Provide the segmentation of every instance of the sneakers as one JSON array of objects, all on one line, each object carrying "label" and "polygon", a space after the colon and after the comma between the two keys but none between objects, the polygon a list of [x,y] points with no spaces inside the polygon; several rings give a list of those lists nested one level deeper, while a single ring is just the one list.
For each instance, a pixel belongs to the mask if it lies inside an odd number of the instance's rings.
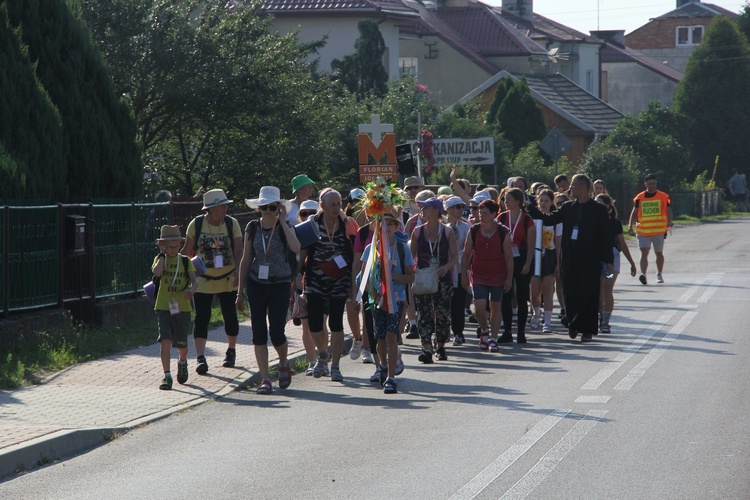
[{"label": "sneakers", "polygon": [[647,279],[645,275],[644,274],[640,274],[638,278],[642,285],[647,285]]},{"label": "sneakers", "polygon": [[229,348],[226,352],[224,360],[222,366],[225,367],[235,367],[236,354],[236,350],[231,348]]},{"label": "sneakers", "polygon": [[331,365],[330,373],[331,379],[332,381],[337,382],[343,382],[344,378],[340,370],[338,365]]},{"label": "sneakers", "polygon": [[328,358],[327,353],[318,354],[318,358],[314,366],[313,371],[313,378],[319,378],[325,375],[328,371]]},{"label": "sneakers", "polygon": [[177,380],[179,384],[185,384],[188,379],[188,367],[187,360],[183,361],[178,361],[178,365]]},{"label": "sneakers", "polygon": [[542,332],[543,333],[552,333],[552,329],[550,324],[546,323],[543,325]]},{"label": "sneakers", "polygon": [[590,333],[583,333],[581,337],[581,342],[589,342],[593,341],[593,335]]},{"label": "sneakers", "polygon": [[397,389],[397,385],[396,381],[392,378],[387,378],[385,382],[383,384],[383,392],[386,394],[394,394],[398,392]]},{"label": "sneakers", "polygon": [[488,352],[498,352],[498,347],[496,342],[494,339],[490,339],[489,342]]},{"label": "sneakers", "polygon": [[438,360],[442,361],[446,361],[448,358],[444,347],[441,347],[436,350],[437,358]]},{"label": "sneakers", "polygon": [[382,387],[381,374],[381,367],[377,366],[376,365],[375,371],[368,381],[373,382],[377,382],[381,384]]},{"label": "sneakers", "polygon": [[454,335],[454,340],[453,345],[456,346],[460,346],[464,344],[465,343],[465,339],[462,334],[458,334]]},{"label": "sneakers", "polygon": [[352,343],[352,346],[350,350],[350,357],[353,361],[354,360],[358,359],[362,353],[362,342],[359,340],[354,339]]},{"label": "sneakers", "polygon": [[312,363],[311,362],[305,372],[305,375],[308,376],[312,376],[314,371],[314,364]]},{"label": "sneakers", "polygon": [[197,357],[196,373],[200,375],[204,375],[208,372],[209,368],[204,355],[202,355]]},{"label": "sneakers", "polygon": [[534,330],[538,329],[540,323],[540,319],[538,315],[532,315],[530,323],[530,327]]},{"label": "sneakers", "polygon": [[418,339],[419,337],[418,329],[416,324],[413,324],[409,326],[409,332],[406,336],[406,339]]},{"label": "sneakers", "polygon": [[365,364],[373,364],[374,362],[372,355],[370,351],[366,349],[362,349],[361,353],[362,357],[362,362]]},{"label": "sneakers", "polygon": [[657,283],[664,283],[664,280],[661,273],[657,273]]},{"label": "sneakers", "polygon": [[603,324],[600,329],[601,333],[610,333],[611,331],[610,325],[606,324]]},{"label": "sneakers", "polygon": [[278,370],[279,373],[278,378],[279,389],[285,389],[289,387],[291,383],[292,378],[290,366],[288,360],[284,366],[279,363]]},{"label": "sneakers", "polygon": [[173,381],[171,376],[165,375],[159,387],[160,390],[171,390],[172,388]]}]

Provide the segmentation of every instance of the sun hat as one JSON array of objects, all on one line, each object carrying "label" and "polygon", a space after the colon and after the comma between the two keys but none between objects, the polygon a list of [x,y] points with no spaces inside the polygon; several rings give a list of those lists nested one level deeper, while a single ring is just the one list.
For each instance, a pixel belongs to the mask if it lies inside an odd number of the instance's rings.
[{"label": "sun hat", "polygon": [[292,179],[292,191],[293,193],[305,186],[313,184],[314,186],[314,181],[311,180],[307,175],[303,174],[299,174]]},{"label": "sun hat", "polygon": [[445,211],[446,210],[452,207],[459,205],[465,205],[465,202],[460,197],[456,196],[451,196],[445,200],[443,204],[444,204]]},{"label": "sun hat", "polygon": [[319,204],[317,201],[313,200],[306,200],[304,201],[303,201],[299,208],[300,211],[318,211],[319,209]]},{"label": "sun hat", "polygon": [[263,186],[260,190],[258,199],[245,199],[246,204],[249,208],[256,209],[261,206],[267,205],[273,203],[282,203],[288,211],[291,207],[291,202],[288,200],[282,200],[281,197],[279,188],[272,186]]},{"label": "sun hat", "polygon": [[186,240],[181,234],[179,226],[175,225],[173,226],[167,225],[163,225],[160,232],[160,236],[156,241],[181,240]]},{"label": "sun hat", "polygon": [[437,209],[440,214],[444,211],[443,207],[443,203],[438,199],[433,197],[427,200],[423,201],[417,201],[418,205],[422,207],[432,207]]},{"label": "sun hat", "polygon": [[350,191],[349,196],[350,200],[354,201],[355,200],[363,197],[367,194],[366,193],[363,189],[359,188],[355,188]]},{"label": "sun hat", "polygon": [[227,197],[225,193],[222,189],[215,189],[207,191],[203,196],[204,205],[201,210],[207,210],[213,207],[232,203]]},{"label": "sun hat", "polygon": [[451,195],[453,194],[453,190],[448,186],[442,186],[440,187],[439,187],[437,192],[438,196],[443,195]]},{"label": "sun hat", "polygon": [[491,199],[490,194],[483,190],[476,193],[475,195],[470,201],[477,204],[481,203],[483,201]]},{"label": "sun hat", "polygon": [[435,195],[431,190],[423,190],[418,193],[415,197],[415,201],[419,202],[420,201],[425,201],[436,196]]},{"label": "sun hat", "polygon": [[419,177],[415,176],[410,176],[412,177],[407,177],[404,181],[404,187],[405,189],[409,187],[422,187],[425,185],[424,184]]}]

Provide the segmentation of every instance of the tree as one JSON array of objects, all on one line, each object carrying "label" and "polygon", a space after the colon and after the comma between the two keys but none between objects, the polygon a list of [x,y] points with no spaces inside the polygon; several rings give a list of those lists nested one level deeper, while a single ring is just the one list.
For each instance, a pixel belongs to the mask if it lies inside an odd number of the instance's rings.
[{"label": "tree", "polygon": [[382,98],[387,92],[388,73],[382,63],[386,47],[384,40],[376,23],[371,20],[362,20],[357,23],[360,36],[355,42],[355,54],[345,56],[343,60],[335,59],[332,63],[332,69],[341,83],[351,92],[361,98],[370,93]]},{"label": "tree", "polygon": [[750,5],[746,2],[740,11],[738,18],[736,20],[738,27],[740,31],[745,37],[747,41],[750,41]]},{"label": "tree", "polygon": [[21,44],[19,30],[12,29],[7,13],[7,5],[0,3],[0,67],[4,69],[0,73],[0,123],[9,125],[0,127],[0,197],[8,199],[31,199],[49,202],[64,198],[67,193],[62,122],[59,113],[37,78],[26,47]]},{"label": "tree", "polygon": [[541,111],[531,96],[529,88],[524,77],[512,86],[498,108],[496,120],[499,131],[512,143],[514,154],[529,143],[543,139],[546,134],[546,129]]},{"label": "tree", "polygon": [[95,197],[132,197],[140,192],[142,181],[139,153],[135,138],[136,128],[127,105],[118,99],[102,58],[92,43],[88,29],[71,11],[64,0],[6,0],[11,25],[20,27],[23,43],[28,46],[30,60],[35,62],[37,76],[60,114],[62,120],[64,143],[63,157],[67,168],[66,184],[72,197],[80,199]]},{"label": "tree", "polygon": [[[609,146],[615,148],[626,148],[635,155],[635,162],[632,166],[637,172],[637,178],[641,179],[648,173],[656,174],[661,186],[674,186],[690,176],[690,140],[684,126],[684,119],[665,107],[651,101],[646,110],[635,116],[628,116],[620,121],[613,132],[603,141]],[[601,178],[606,180],[616,172],[603,172]]]},{"label": "tree", "polygon": [[693,147],[692,162],[692,177],[705,170],[712,170],[716,157],[719,157],[717,179],[728,179],[731,168],[745,164],[750,154],[750,143],[747,139],[750,133],[750,95],[747,91],[747,83],[750,79],[750,49],[744,36],[740,34],[736,24],[725,17],[720,16],[715,18],[707,30],[702,44],[695,49],[688,62],[685,75],[678,88],[674,102],[674,109],[685,118],[690,143]]},{"label": "tree", "polygon": [[494,97],[486,116],[486,122],[495,126],[498,126],[498,119],[497,114],[500,106],[510,90],[514,85],[514,80],[511,78],[504,78],[496,85]]},{"label": "tree", "polygon": [[621,192],[621,187],[625,186],[629,189],[642,185],[643,175],[639,163],[640,159],[630,146],[613,146],[601,140],[590,147],[582,160],[581,169],[588,174],[592,181],[596,179],[604,180],[610,192],[615,193]]}]

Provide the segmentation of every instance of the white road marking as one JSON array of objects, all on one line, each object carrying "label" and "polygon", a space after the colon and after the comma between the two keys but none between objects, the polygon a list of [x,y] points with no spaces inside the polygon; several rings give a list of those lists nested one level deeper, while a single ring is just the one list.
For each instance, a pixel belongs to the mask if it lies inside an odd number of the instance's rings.
[{"label": "white road marking", "polygon": [[686,302],[697,292],[701,285],[706,281],[700,279],[695,285],[690,287],[684,292],[682,296],[677,299],[677,303],[682,303]]},{"label": "white road marking", "polygon": [[697,311],[688,311],[681,319],[646,357],[624,377],[614,389],[617,390],[629,390],[661,356],[679,336],[698,314]]},{"label": "white road marking", "polygon": [[606,414],[608,410],[591,410],[551,449],[544,455],[534,467],[530,470],[509,490],[500,498],[504,499],[522,499],[529,495],[556,467],[595,426],[602,417]]},{"label": "white road marking", "polygon": [[574,402],[577,403],[585,403],[606,404],[610,400],[611,396],[578,396]]},{"label": "white road marking", "polygon": [[662,326],[670,320],[677,311],[673,311],[662,314],[660,318],[646,330],[627,348],[621,353],[614,358],[612,366],[602,369],[585,384],[581,388],[581,390],[595,390],[626,362],[655,334],[659,331]]},{"label": "white road marking", "polygon": [[719,287],[721,284],[721,282],[718,283],[709,287],[697,301],[699,303],[707,303],[708,301],[713,295]]},{"label": "white road marking", "polygon": [[480,493],[501,475],[533,446],[540,439],[572,410],[555,410],[536,425],[505,452],[453,495],[450,499],[472,499]]}]

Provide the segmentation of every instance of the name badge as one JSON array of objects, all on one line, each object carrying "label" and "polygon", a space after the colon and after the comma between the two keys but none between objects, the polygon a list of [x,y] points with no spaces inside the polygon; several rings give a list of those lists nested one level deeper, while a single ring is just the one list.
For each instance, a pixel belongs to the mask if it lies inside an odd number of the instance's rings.
[{"label": "name badge", "polygon": [[218,251],[214,251],[213,255],[214,267],[218,269],[223,268],[223,255]]},{"label": "name badge", "polygon": [[517,245],[513,245],[512,247],[512,251],[513,257],[520,257],[520,251],[518,246]]},{"label": "name badge", "polygon": [[180,314],[179,304],[176,298],[170,298],[169,302],[169,306],[170,314],[172,315],[176,315]]},{"label": "name badge", "polygon": [[336,255],[335,257],[334,255],[334,261],[340,269],[346,268],[347,264],[344,258],[340,255]]},{"label": "name badge", "polygon": [[267,265],[260,265],[259,268],[258,275],[259,279],[263,280],[267,280],[269,277],[269,266]]},{"label": "name badge", "polygon": [[434,267],[438,267],[439,261],[437,257],[432,257],[430,260],[430,265]]},{"label": "name badge", "polygon": [[573,240],[577,240],[578,236],[578,228],[579,227],[575,226],[572,231],[571,238]]}]

